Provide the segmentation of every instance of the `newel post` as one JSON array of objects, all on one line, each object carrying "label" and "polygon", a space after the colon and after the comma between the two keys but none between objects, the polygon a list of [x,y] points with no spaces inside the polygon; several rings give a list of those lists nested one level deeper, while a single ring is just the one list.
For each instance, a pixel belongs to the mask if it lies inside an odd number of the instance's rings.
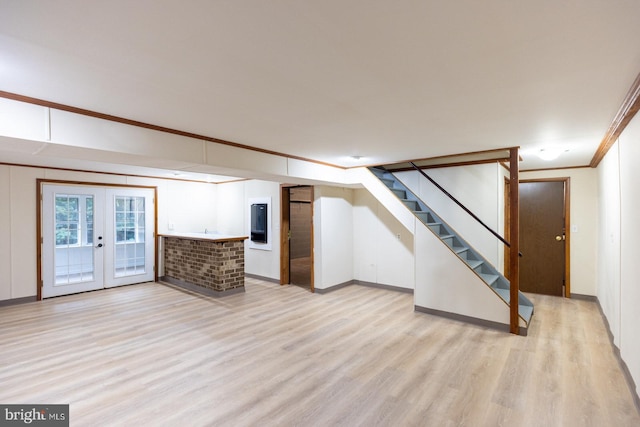
[{"label": "newel post", "polygon": [[518,148],[510,148],[510,183],[509,187],[510,191],[510,249],[509,253],[510,277],[510,332],[519,335],[519,280],[519,161]]}]

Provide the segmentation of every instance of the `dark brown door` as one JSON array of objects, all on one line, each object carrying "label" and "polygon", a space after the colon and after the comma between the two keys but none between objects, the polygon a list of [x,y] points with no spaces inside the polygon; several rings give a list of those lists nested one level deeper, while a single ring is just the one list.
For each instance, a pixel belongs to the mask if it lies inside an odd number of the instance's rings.
[{"label": "dark brown door", "polygon": [[298,186],[290,188],[289,194],[290,228],[290,283],[311,289],[313,292],[311,263],[312,255],[312,196],[313,188],[309,186]]},{"label": "dark brown door", "polygon": [[535,182],[521,182],[519,188],[520,216],[520,252],[524,255],[520,260],[520,291],[562,296],[565,276],[565,181],[537,181]]},{"label": "dark brown door", "polygon": [[289,194],[289,188],[282,186],[281,189],[281,204],[280,208],[281,216],[281,257],[280,280],[280,285],[290,284],[290,266],[289,261],[290,243],[289,245],[290,227]]},{"label": "dark brown door", "polygon": [[281,190],[281,267],[280,284],[292,284],[304,287],[314,293],[313,256],[313,186],[288,186],[282,185]]}]

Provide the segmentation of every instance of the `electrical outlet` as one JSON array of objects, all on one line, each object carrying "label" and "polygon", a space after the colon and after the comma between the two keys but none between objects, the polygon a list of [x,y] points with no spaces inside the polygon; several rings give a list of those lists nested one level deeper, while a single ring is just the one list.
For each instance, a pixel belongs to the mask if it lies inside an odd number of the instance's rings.
[{"label": "electrical outlet", "polygon": [[173,231],[174,229],[174,223],[170,222],[169,224],[168,222],[168,229],[169,231]]}]

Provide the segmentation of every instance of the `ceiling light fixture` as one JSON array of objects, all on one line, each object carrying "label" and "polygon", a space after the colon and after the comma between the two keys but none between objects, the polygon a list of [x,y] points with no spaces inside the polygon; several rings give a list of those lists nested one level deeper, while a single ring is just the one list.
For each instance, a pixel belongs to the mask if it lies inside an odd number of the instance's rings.
[{"label": "ceiling light fixture", "polygon": [[564,152],[570,151],[568,150],[567,150],[555,147],[551,147],[553,148],[546,148],[540,149],[538,153],[538,157],[546,161],[551,161],[556,159]]}]

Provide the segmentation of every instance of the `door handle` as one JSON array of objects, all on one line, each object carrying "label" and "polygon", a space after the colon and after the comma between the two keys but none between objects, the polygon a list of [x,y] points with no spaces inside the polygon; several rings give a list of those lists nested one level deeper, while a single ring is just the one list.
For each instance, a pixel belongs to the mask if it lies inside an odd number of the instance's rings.
[{"label": "door handle", "polygon": [[564,241],[565,239],[565,235],[559,236],[561,235],[557,235],[556,237],[555,235],[555,240],[558,241]]},{"label": "door handle", "polygon": [[103,247],[103,245],[104,244],[100,243],[96,246],[94,247],[99,248]]}]

